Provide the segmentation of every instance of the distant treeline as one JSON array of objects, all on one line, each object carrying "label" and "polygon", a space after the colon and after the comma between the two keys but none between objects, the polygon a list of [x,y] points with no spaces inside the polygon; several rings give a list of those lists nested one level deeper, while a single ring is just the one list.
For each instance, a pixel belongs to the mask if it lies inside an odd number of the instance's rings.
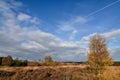
[{"label": "distant treeline", "polygon": [[[34,62],[30,62],[26,60],[21,60],[17,58],[18,59],[13,59],[12,56],[8,55],[10,56],[4,57],[0,57],[0,66],[31,66],[32,65],[36,66],[40,66],[44,65],[42,66],[51,65],[62,65],[62,63],[66,64],[64,65],[69,64],[76,64],[74,65],[81,64],[86,64],[89,62],[85,61],[87,62],[83,61],[85,62],[54,62],[51,57],[49,60],[49,58],[45,58],[45,62],[43,63]],[[120,66],[120,61],[114,61],[114,64],[111,66]]]},{"label": "distant treeline", "polygon": [[[66,63],[70,63],[83,64],[87,64],[89,62],[85,61],[87,62],[83,61],[85,62],[63,62]],[[120,66],[120,61],[115,61],[112,63],[115,63],[111,66]]]},{"label": "distant treeline", "polygon": [[113,65],[114,66],[120,66],[120,61],[115,61]]},{"label": "distant treeline", "polygon": [[84,62],[86,61],[82,62],[63,62],[66,63],[73,63],[82,64],[86,64],[87,62],[88,61]]},{"label": "distant treeline", "polygon": [[23,60],[15,59],[15,60],[11,57],[13,56],[8,56],[6,57],[0,57],[0,66],[27,66],[28,62],[27,60]]}]

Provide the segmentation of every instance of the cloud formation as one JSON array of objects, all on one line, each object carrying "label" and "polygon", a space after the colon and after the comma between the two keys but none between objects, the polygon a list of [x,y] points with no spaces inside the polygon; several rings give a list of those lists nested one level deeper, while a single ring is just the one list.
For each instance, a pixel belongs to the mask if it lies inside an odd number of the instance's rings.
[{"label": "cloud formation", "polygon": [[77,30],[73,30],[70,37],[69,36],[69,40],[72,40],[70,41],[74,40],[75,37],[78,32]]},{"label": "cloud formation", "polygon": [[[68,37],[70,41],[73,41],[74,40],[76,35],[80,30],[78,32],[78,27],[82,27],[80,26],[88,22],[88,19],[84,18],[86,17],[78,16],[73,16],[75,17],[71,17],[67,20],[64,20],[58,23],[60,24],[57,25],[58,29],[58,32],[64,33],[68,33],[69,35],[69,37]],[[82,30],[81,29],[81,31],[82,31]],[[84,30],[83,29],[83,31],[84,31]]]},{"label": "cloud formation", "polygon": [[77,17],[74,17],[67,21],[60,22],[58,25],[59,29],[62,31],[71,31],[76,30],[76,26],[81,25],[79,24],[83,24],[87,22],[87,18],[86,20],[85,18],[80,16],[75,16]]},{"label": "cloud formation", "polygon": [[[108,41],[116,41],[120,39],[120,29],[116,29],[118,30],[114,30],[109,32],[101,33]],[[95,35],[96,34],[98,33],[93,33],[91,34],[90,34],[86,36],[83,37],[82,40],[89,41],[91,37]]]},{"label": "cloud formation", "polygon": [[23,21],[29,21],[31,18],[32,17],[28,15],[23,13],[20,13],[18,16],[18,20]]},{"label": "cloud formation", "polygon": [[[11,55],[14,57],[22,58],[23,59],[34,60],[43,59],[45,55],[50,55],[55,59],[53,60],[60,61],[78,61],[82,60],[83,62],[86,58],[86,56],[85,54],[86,48],[82,47],[77,43],[69,42],[62,41],[62,40],[52,34],[41,31],[37,26],[39,22],[39,19],[28,14],[20,12],[18,9],[23,4],[15,1],[13,2],[9,2],[2,0],[0,2],[1,3],[0,10],[1,15],[0,24],[1,25],[0,30],[0,56],[4,56]],[[16,10],[17,12],[17,13],[13,11]],[[15,4],[13,6],[13,3],[17,3]],[[78,21],[75,22],[79,22],[79,19]],[[77,32],[72,32],[75,33]],[[82,59],[81,57],[82,55]],[[76,58],[77,56],[77,60]]]},{"label": "cloud formation", "polygon": [[[18,8],[22,8],[23,4],[19,2],[12,0],[9,1],[5,0],[0,0],[0,56],[4,56],[11,55],[14,57],[23,58],[21,59],[35,60],[42,59],[47,55],[51,55],[55,61],[86,61],[87,59],[87,55],[86,53],[88,49],[88,45],[90,37],[97,33],[94,33],[87,36],[83,36],[80,42],[73,42],[74,38],[78,31],[77,32],[76,26],[87,22],[87,19],[80,17],[79,16],[65,22],[61,22],[58,27],[62,31],[69,32],[70,30],[71,34],[70,39],[72,41],[64,41],[58,37],[50,33],[45,32],[39,29],[40,23],[41,25],[41,20],[36,17],[33,16],[26,13],[21,12]],[[109,32],[103,33],[103,36],[104,34],[106,38],[112,41],[120,39],[120,29]],[[119,47],[117,48],[112,48],[111,55],[112,57],[117,59],[115,54],[119,52]]]},{"label": "cloud formation", "polygon": [[23,13],[19,13],[17,17],[18,20],[24,22],[32,23],[38,25],[36,24],[40,24],[40,20],[39,19],[35,17],[31,17],[30,15]]},{"label": "cloud formation", "polygon": [[112,56],[113,60],[118,61],[120,61],[120,46],[115,47],[110,49],[109,50],[111,54],[110,55]]},{"label": "cloud formation", "polygon": [[103,34],[106,38],[112,41],[120,40],[120,29],[116,29],[118,30],[109,31],[111,32],[103,33]]}]

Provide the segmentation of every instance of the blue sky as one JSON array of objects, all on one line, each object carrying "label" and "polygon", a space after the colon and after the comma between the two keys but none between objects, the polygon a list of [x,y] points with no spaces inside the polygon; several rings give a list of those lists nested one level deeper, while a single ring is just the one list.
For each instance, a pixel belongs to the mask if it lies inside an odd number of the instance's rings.
[{"label": "blue sky", "polygon": [[1,0],[0,3],[0,37],[1,35],[0,44],[0,56],[12,55],[15,59],[17,57],[22,59],[35,60],[41,59],[43,60],[46,55],[51,55],[55,61],[86,61],[87,59],[87,55],[89,40],[90,37],[97,33],[100,33],[105,36],[109,44],[108,43],[108,47],[111,57],[115,60],[119,60],[120,54],[120,22],[120,0]]},{"label": "blue sky", "polygon": [[[24,12],[26,12],[41,19],[42,20],[41,24],[40,29],[46,32],[48,32],[60,37],[61,38],[64,40],[69,40],[69,38],[72,32],[72,30],[65,31],[61,30],[61,32],[58,27],[62,27],[62,23],[68,23],[73,21],[79,17],[80,17],[86,20],[84,23],[77,22],[72,25],[71,26],[75,28],[78,31],[76,35],[74,40],[77,41],[81,39],[81,37],[95,32],[99,32],[102,33],[108,31],[109,31],[120,28],[119,27],[120,20],[119,22],[120,15],[119,17],[120,12],[119,10],[120,6],[120,2],[117,2],[117,3],[95,13],[94,13],[95,11],[99,10],[99,9],[103,8],[108,5],[117,1],[118,0],[91,0],[93,1],[87,0],[39,0],[35,1],[31,0],[22,0],[23,4],[25,4],[25,7],[27,11]],[[92,12],[94,14],[90,15]],[[90,16],[88,16],[89,14]],[[90,29],[92,30],[89,30]],[[67,35],[64,35],[65,34]]]}]

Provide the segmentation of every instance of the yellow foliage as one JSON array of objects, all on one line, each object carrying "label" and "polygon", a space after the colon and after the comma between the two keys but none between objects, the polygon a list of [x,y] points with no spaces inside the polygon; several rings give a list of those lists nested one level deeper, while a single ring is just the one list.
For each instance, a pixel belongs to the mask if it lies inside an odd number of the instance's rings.
[{"label": "yellow foliage", "polygon": [[109,53],[107,49],[107,46],[105,38],[101,35],[97,34],[91,38],[90,43],[89,49],[90,48],[88,55],[88,63],[91,69],[95,71],[93,72],[97,75],[102,74],[100,73],[104,73],[103,72],[106,68],[108,66],[113,64],[113,62],[109,55]]}]

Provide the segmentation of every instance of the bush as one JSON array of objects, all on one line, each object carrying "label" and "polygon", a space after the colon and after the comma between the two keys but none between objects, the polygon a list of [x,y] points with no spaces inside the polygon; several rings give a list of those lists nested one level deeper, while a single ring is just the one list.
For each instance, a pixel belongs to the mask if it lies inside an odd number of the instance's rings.
[{"label": "bush", "polygon": [[42,65],[45,66],[55,66],[59,65],[59,62],[46,62]]},{"label": "bush", "polygon": [[11,56],[6,56],[8,57],[3,57],[2,60],[2,65],[5,66],[12,66],[13,60]]},{"label": "bush", "polygon": [[45,56],[45,62],[53,62],[52,57],[50,56]]},{"label": "bush", "polygon": [[21,61],[23,60],[14,60],[12,64],[12,66],[27,66],[28,65],[28,61],[27,60]]},{"label": "bush", "polygon": [[41,65],[37,62],[28,62],[28,66],[39,66]]},{"label": "bush", "polygon": [[2,58],[4,57],[0,57],[0,65],[2,65]]}]

